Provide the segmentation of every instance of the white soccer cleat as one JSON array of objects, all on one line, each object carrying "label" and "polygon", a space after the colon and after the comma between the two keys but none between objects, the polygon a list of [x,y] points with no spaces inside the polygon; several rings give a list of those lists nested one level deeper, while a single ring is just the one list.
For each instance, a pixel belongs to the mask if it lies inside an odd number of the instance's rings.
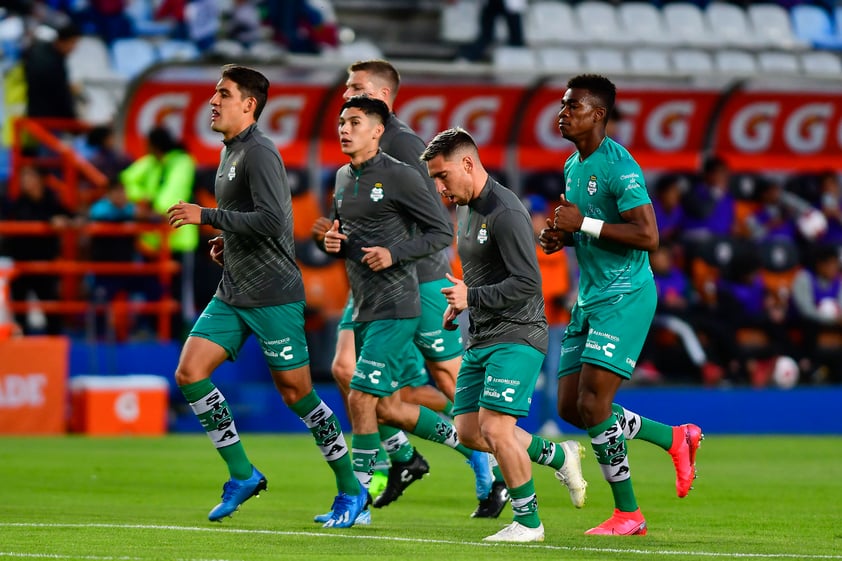
[{"label": "white soccer cleat", "polygon": [[582,508],[586,500],[586,491],[587,483],[582,474],[581,461],[585,454],[585,450],[581,443],[574,440],[568,440],[559,444],[562,448],[565,454],[565,464],[555,472],[555,477],[568,488],[569,493],[572,504],[577,508]]},{"label": "white soccer cleat", "polygon": [[516,521],[505,527],[495,534],[484,538],[484,541],[495,542],[511,542],[516,543],[539,542],[544,541],[544,528],[542,523],[536,528],[529,528]]}]

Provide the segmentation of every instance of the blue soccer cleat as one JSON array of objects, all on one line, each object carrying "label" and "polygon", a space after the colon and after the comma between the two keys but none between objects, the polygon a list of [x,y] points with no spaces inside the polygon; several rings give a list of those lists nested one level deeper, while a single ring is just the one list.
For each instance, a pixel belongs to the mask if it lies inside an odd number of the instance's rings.
[{"label": "blue soccer cleat", "polygon": [[253,466],[252,476],[245,480],[240,480],[232,478],[223,485],[222,502],[215,506],[208,515],[208,519],[212,521],[219,521],[223,518],[231,515],[239,509],[240,505],[253,496],[259,496],[259,493],[267,489],[267,481],[264,475]]},{"label": "blue soccer cleat", "polygon": [[477,499],[481,499],[488,497],[492,488],[493,476],[488,453],[477,451],[473,451],[470,458],[466,460],[475,474],[475,487]]},{"label": "blue soccer cleat", "polygon": [[341,492],[337,495],[332,506],[330,517],[323,523],[323,528],[347,528],[353,526],[361,516],[363,512],[367,512],[368,516],[362,516],[361,524],[370,524],[370,513],[367,509],[369,502],[370,494],[360,484],[360,493],[357,495],[351,495]]}]

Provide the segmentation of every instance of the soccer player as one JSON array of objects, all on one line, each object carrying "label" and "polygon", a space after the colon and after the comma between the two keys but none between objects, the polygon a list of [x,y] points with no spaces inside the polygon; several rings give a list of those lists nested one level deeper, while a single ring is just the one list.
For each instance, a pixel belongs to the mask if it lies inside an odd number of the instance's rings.
[{"label": "soccer player", "polygon": [[624,147],[606,136],[606,122],[615,102],[616,86],[604,76],[585,74],[569,79],[558,116],[558,127],[563,137],[573,142],[577,150],[564,164],[565,191],[551,221],[541,234],[540,243],[546,253],[554,253],[566,245],[574,246],[580,272],[578,300],[571,310],[571,320],[562,339],[559,372],[559,414],[564,420],[587,431],[604,476],[613,491],[615,513],[603,523],[584,532],[589,535],[644,535],[648,530],[634,495],[625,440],[639,438],[659,445],[671,454],[677,473],[676,488],[679,497],[687,496],[695,476],[695,455],[703,436],[698,426],[689,424],[673,427],[642,417],[613,402],[621,382],[630,378],[647,335],[656,307],[656,290],[647,255],[658,247],[659,237],[654,212],[639,165]]},{"label": "soccer player", "polygon": [[246,338],[253,333],[259,341],[275,385],[283,399],[311,431],[326,461],[334,472],[339,492],[324,527],[350,527],[365,508],[368,495],[354,475],[350,454],[336,416],[312,388],[304,326],[304,289],[300,270],[295,262],[290,189],[281,157],[272,141],[259,129],[256,122],[266,104],[269,82],[260,72],[243,66],[225,65],[211,100],[211,129],[222,134],[224,146],[214,188],[218,208],[205,208],[182,201],[168,208],[169,222],[176,228],[189,224],[208,224],[223,231],[222,235],[211,240],[211,258],[224,268],[217,292],[196,322],[186,341],[174,376],[178,386],[229,468],[230,478],[223,486],[222,501],[209,512],[209,520],[217,521],[234,513],[241,504],[267,487],[266,477],[251,463],[240,440],[229,405],[209,377],[224,360],[235,360]]},{"label": "soccer player", "polygon": [[[344,258],[354,300],[353,326],[357,360],[350,386],[348,401],[353,431],[354,468],[360,481],[368,488],[374,468],[374,460],[381,442],[377,419],[431,441],[447,444],[468,457],[474,452],[460,444],[452,424],[428,408],[401,401],[399,390],[406,382],[405,358],[412,355],[414,338],[420,319],[421,307],[415,260],[449,246],[453,237],[451,224],[439,210],[442,202],[426,188],[423,179],[415,169],[383,153],[378,146],[389,116],[388,106],[380,100],[364,96],[354,96],[343,104],[339,118],[339,136],[342,150],[351,161],[337,171],[332,226],[324,235],[323,246],[327,252]],[[491,474],[486,462],[486,486],[491,487]],[[410,446],[410,464],[418,453]]]},{"label": "soccer player", "polygon": [[530,434],[515,425],[518,419],[528,414],[534,389],[547,350],[548,332],[531,216],[516,195],[489,176],[482,164],[473,138],[460,127],[440,132],[421,154],[440,194],[457,205],[457,244],[465,280],[448,275],[451,286],[442,289],[447,305],[443,318],[444,329],[456,329],[455,319],[467,308],[470,318],[470,339],[457,380],[455,420],[460,439],[472,448],[493,452],[507,484],[514,514],[513,522],[484,540],[498,542],[523,542],[544,541],[544,529],[539,517],[530,461],[555,468],[558,479],[567,485],[573,505],[581,509],[586,499],[586,484],[581,471],[582,445],[572,439],[558,444]]},{"label": "soccer player", "polygon": [[[436,387],[429,386],[419,374],[400,391],[403,401],[420,404],[437,411],[448,413],[453,401],[457,375],[464,350],[460,332],[442,330],[441,318],[445,305],[439,290],[448,285],[445,275],[451,271],[446,249],[417,260],[416,264],[421,298],[421,317],[415,336],[415,346],[422,352],[413,354],[415,363],[407,364],[407,369],[420,374],[425,362]],[[390,112],[380,143],[380,149],[387,154],[417,169],[431,193],[436,193],[435,187],[419,157],[424,149],[424,141],[392,112],[400,84],[400,74],[389,61],[375,59],[356,62],[350,65],[343,98],[362,95],[383,101]],[[421,456],[410,465],[402,461],[401,453],[408,445],[408,439],[393,428],[385,426],[380,428],[382,442],[402,443],[403,449],[390,446],[392,463],[383,497],[375,500],[375,506],[386,504],[397,498],[405,487],[428,472],[429,466]],[[356,361],[351,317],[353,302],[352,297],[340,323],[332,369],[333,375],[341,389],[346,392],[354,370]],[[497,517],[509,499],[504,483],[498,477],[489,491],[484,484],[477,485],[478,505],[472,517]],[[479,481],[483,479],[489,461],[480,454],[475,454],[467,459]],[[318,243],[331,223],[323,217],[314,226],[314,237]],[[450,220],[445,207],[441,203],[437,211]],[[376,476],[372,486],[372,494],[379,495]],[[382,459],[378,458],[378,470],[382,468]]]}]

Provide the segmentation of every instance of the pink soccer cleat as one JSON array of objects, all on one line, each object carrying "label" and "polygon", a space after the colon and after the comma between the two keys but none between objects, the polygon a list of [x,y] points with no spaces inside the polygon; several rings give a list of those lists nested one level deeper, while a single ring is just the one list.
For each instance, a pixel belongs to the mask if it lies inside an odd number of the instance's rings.
[{"label": "pink soccer cleat", "polygon": [[599,525],[586,531],[584,535],[646,535],[647,531],[646,522],[639,509],[633,512],[626,512],[615,509],[613,516]]},{"label": "pink soccer cleat", "polygon": [[685,497],[689,492],[696,477],[695,460],[697,451],[704,436],[700,428],[692,423],[673,427],[673,442],[669,452],[672,457],[676,472],[676,491],[679,498]]}]

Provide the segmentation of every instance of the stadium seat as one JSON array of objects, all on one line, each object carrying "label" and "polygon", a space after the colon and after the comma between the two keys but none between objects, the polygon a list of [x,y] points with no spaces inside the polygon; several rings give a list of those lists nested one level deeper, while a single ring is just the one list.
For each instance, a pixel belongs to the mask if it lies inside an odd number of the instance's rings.
[{"label": "stadium seat", "polygon": [[441,13],[440,26],[440,36],[443,41],[461,44],[471,43],[479,36],[479,20],[480,4],[479,0],[456,0],[456,1],[444,3]]},{"label": "stadium seat", "polygon": [[734,4],[719,2],[710,3],[705,9],[704,14],[709,26],[712,31],[718,45],[725,47],[747,48],[751,49],[764,47],[764,41],[754,33],[753,28],[749,25],[746,13],[742,8]]},{"label": "stadium seat", "polygon": [[747,7],[747,17],[755,33],[767,46],[783,50],[802,51],[810,48],[809,44],[795,36],[790,15],[784,7],[771,3],[752,4]]},{"label": "stadium seat", "polygon": [[220,40],[216,40],[210,48],[210,53],[217,56],[233,58],[243,56],[247,50],[245,48],[240,42],[228,39],[222,39]]},{"label": "stadium seat", "polygon": [[709,28],[704,14],[698,5],[688,2],[673,2],[663,6],[662,11],[666,26],[675,37],[681,38],[681,44],[693,47],[710,48],[716,48],[720,46],[717,38]]},{"label": "stadium seat", "polygon": [[184,61],[199,59],[200,53],[196,44],[190,41],[170,39],[166,39],[157,44],[157,49],[160,60],[165,61]]},{"label": "stadium seat", "polygon": [[537,63],[540,70],[551,72],[562,72],[577,73],[582,70],[582,64],[581,57],[578,51],[572,48],[558,47],[546,47],[536,50]]},{"label": "stadium seat", "polygon": [[633,42],[639,44],[664,45],[673,45],[679,43],[680,39],[674,36],[672,31],[667,28],[661,13],[651,2],[624,2],[617,6],[617,14],[619,23],[625,35]]},{"label": "stadium seat", "polygon": [[94,79],[111,78],[117,76],[113,69],[108,47],[103,40],[95,36],[86,35],[80,38],[76,46],[67,57],[67,64],[71,79],[76,82],[80,82],[90,78]]},{"label": "stadium seat", "polygon": [[605,73],[627,73],[627,67],[623,51],[619,49],[609,48],[595,48],[586,49],[583,54],[584,60],[584,67],[588,72]]},{"label": "stadium seat", "polygon": [[634,38],[627,36],[621,28],[615,7],[607,2],[592,0],[587,0],[573,5],[573,12],[577,21],[576,33],[584,34],[583,39],[588,41],[592,44],[621,45],[627,45],[634,42]]},{"label": "stadium seat", "polygon": [[249,46],[248,50],[248,54],[259,60],[266,61],[276,61],[286,55],[286,50],[277,43],[271,40],[264,40],[262,41],[258,41]]},{"label": "stadium seat", "polygon": [[707,51],[696,49],[682,48],[671,50],[672,65],[676,72],[680,74],[692,75],[702,75],[715,73],[715,69],[712,57]]},{"label": "stadium seat", "polygon": [[527,44],[531,46],[541,46],[563,44],[573,44],[578,42],[578,38],[575,33],[568,32],[575,20],[571,6],[563,2],[543,0],[528,4],[526,15],[524,19],[524,37]]},{"label": "stadium seat", "polygon": [[512,72],[534,72],[538,66],[535,53],[529,47],[497,46],[493,48],[491,59],[493,68],[497,71]]},{"label": "stadium seat", "polygon": [[764,51],[757,54],[757,61],[759,69],[765,74],[781,74],[788,75],[801,73],[801,68],[799,58],[793,53],[774,51]]},{"label": "stadium seat", "polygon": [[755,75],[758,71],[756,59],[753,54],[743,51],[728,49],[724,49],[714,52],[714,65],[717,71],[722,74],[748,76]]},{"label": "stadium seat", "polygon": [[814,47],[819,49],[842,50],[842,36],[840,36],[839,29],[835,27],[830,14],[824,9],[818,6],[803,4],[792,6],[791,13],[794,34],[800,39],[809,43]]},{"label": "stadium seat", "polygon": [[842,73],[842,61],[837,54],[827,51],[810,51],[801,54],[801,64],[803,71],[806,75],[821,76],[831,76],[837,79]]},{"label": "stadium seat", "polygon": [[127,79],[132,79],[158,61],[158,56],[154,45],[148,40],[141,38],[122,38],[114,41],[111,47],[111,52],[114,68],[117,73]]},{"label": "stadium seat", "polygon": [[628,57],[629,67],[633,73],[640,75],[665,75],[671,72],[671,65],[667,50],[663,49],[642,47],[629,50]]}]

